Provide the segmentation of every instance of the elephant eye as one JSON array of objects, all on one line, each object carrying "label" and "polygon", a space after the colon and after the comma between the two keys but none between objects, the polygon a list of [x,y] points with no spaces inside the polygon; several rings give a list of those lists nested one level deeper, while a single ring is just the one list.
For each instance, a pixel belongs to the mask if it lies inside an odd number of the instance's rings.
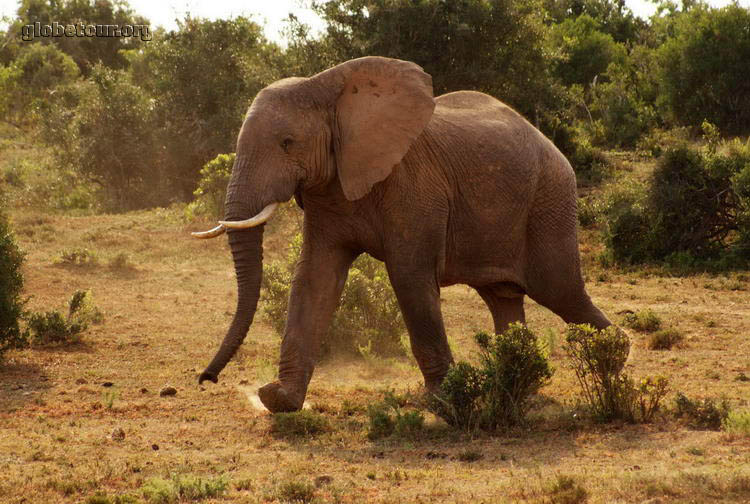
[{"label": "elephant eye", "polygon": [[285,150],[283,151],[288,152],[290,147],[293,143],[292,139],[287,137],[281,143],[281,147]]}]

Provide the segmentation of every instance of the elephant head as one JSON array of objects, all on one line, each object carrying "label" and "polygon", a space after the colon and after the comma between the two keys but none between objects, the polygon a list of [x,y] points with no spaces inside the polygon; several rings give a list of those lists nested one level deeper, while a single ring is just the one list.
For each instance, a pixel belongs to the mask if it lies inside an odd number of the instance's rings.
[{"label": "elephant head", "polygon": [[375,184],[385,179],[404,156],[431,118],[434,107],[431,79],[418,65],[409,62],[379,57],[366,57],[346,62],[309,78],[290,78],[279,81],[262,90],[253,101],[238,136],[236,158],[226,196],[226,218],[213,230],[193,234],[200,238],[210,238],[228,231],[238,285],[238,301],[233,321],[216,355],[198,379],[217,382],[218,375],[242,343],[253,320],[259,297],[262,272],[262,243],[263,225],[279,203],[306,192],[338,184],[346,199],[352,201],[363,198]]}]

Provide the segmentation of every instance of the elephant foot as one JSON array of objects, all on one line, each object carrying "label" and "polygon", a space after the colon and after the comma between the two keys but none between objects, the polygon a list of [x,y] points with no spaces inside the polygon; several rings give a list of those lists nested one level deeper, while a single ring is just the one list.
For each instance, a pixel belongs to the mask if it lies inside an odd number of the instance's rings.
[{"label": "elephant foot", "polygon": [[281,384],[277,381],[268,384],[262,387],[258,391],[258,395],[261,401],[267,409],[273,413],[284,412],[293,412],[301,409],[304,399],[300,400],[293,398]]}]

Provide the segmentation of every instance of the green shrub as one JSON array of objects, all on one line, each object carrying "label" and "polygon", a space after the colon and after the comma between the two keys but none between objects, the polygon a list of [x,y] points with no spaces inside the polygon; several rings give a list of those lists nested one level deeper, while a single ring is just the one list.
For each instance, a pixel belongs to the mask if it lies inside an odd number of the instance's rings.
[{"label": "green shrub", "polygon": [[630,350],[629,338],[621,329],[611,326],[603,330],[598,330],[587,324],[570,324],[566,336],[567,345],[566,350],[572,361],[572,366],[583,393],[584,398],[595,417],[602,421],[619,419],[631,422],[647,422],[651,421],[668,389],[668,381],[662,377],[653,378],[649,377],[637,383],[622,371]]},{"label": "green shrub", "polygon": [[564,475],[558,475],[555,481],[546,492],[549,498],[550,504],[581,504],[586,502],[588,498],[588,493],[585,488],[580,485],[574,478]]},{"label": "green shrub", "polygon": [[194,192],[195,200],[186,207],[187,217],[200,216],[207,216],[219,219],[224,218],[224,204],[226,192],[236,155],[232,154],[220,154],[201,168],[198,186]]},{"label": "green shrub", "polygon": [[298,481],[289,481],[278,486],[275,493],[275,498],[282,502],[286,503],[303,504],[312,502],[315,497],[315,489],[312,484]]},{"label": "green shrub", "polygon": [[278,435],[285,436],[305,436],[317,434],[328,431],[330,427],[327,419],[320,414],[310,410],[304,409],[296,412],[274,414],[272,418],[272,432]]},{"label": "green shrub", "polygon": [[413,437],[423,430],[424,424],[424,416],[420,411],[404,409],[406,399],[397,395],[392,391],[386,391],[384,395],[383,401],[370,405],[367,410],[369,421],[367,439],[375,440],[388,437],[394,434],[403,437]]},{"label": "green shrub", "polygon": [[679,392],[678,392],[675,398],[674,411],[675,416],[685,420],[690,427],[701,430],[719,430],[729,414],[730,410],[728,402],[724,399],[717,403],[714,399],[706,398],[701,400],[697,399],[691,399]]},{"label": "green shrub", "polygon": [[724,431],[730,434],[742,437],[750,437],[750,411],[744,410],[746,411],[729,411],[725,419],[723,420],[722,427]]},{"label": "green shrub", "polygon": [[220,497],[225,494],[229,486],[227,479],[223,476],[212,478],[203,478],[191,475],[173,475],[169,479],[157,478],[151,478],[142,485],[141,492],[148,502],[154,504],[170,504],[187,501],[198,501],[215,497]]},{"label": "green shrub", "polygon": [[68,312],[66,317],[58,311],[35,312],[30,314],[27,323],[33,344],[41,345],[61,343],[73,343],[79,341],[81,333],[92,323],[97,324],[102,322],[104,314],[94,305],[91,291],[77,290],[68,302]]},{"label": "green shrub", "polygon": [[[391,356],[404,355],[406,351],[401,338],[405,328],[396,297],[391,287],[385,267],[381,262],[364,254],[353,263],[336,313],[321,346],[321,356],[325,357],[338,353],[361,356],[361,349],[367,349],[370,353],[381,356]],[[281,262],[264,265],[263,284],[263,311],[271,325],[279,335],[283,334],[293,271],[301,250],[302,238],[299,234],[291,241],[286,259]]]},{"label": "green shrub", "polygon": [[602,203],[597,199],[592,197],[578,198],[578,210],[577,214],[580,225],[584,228],[590,228],[596,225],[604,210]]},{"label": "green shrub", "polygon": [[25,256],[18,247],[9,226],[7,219],[0,210],[0,360],[7,349],[25,346],[27,342],[26,334],[21,331],[19,322],[23,315],[24,302],[21,297],[23,286],[23,277],[21,267]]},{"label": "green shrub", "polygon": [[666,329],[660,330],[650,335],[648,341],[648,347],[652,350],[670,350],[673,346],[678,345],[683,341],[684,337],[676,328],[668,328]]},{"label": "green shrub", "polygon": [[662,322],[659,316],[652,309],[648,309],[626,314],[623,320],[623,324],[626,326],[641,332],[653,332],[658,330],[661,328]]},{"label": "green shrub", "polygon": [[715,269],[746,267],[750,260],[750,142],[743,143],[736,140],[719,146],[710,146],[702,152],[680,147],[667,151],[660,159],[645,194],[622,198],[618,205],[610,207],[605,213],[607,224],[605,243],[616,261],[635,263],[657,260],[683,268],[692,268],[703,265]]},{"label": "green shrub", "polygon": [[584,136],[578,136],[573,142],[573,152],[567,156],[576,174],[577,180],[580,185],[586,185],[597,184],[609,176],[611,172],[611,167],[610,163],[602,151],[598,148],[592,145],[589,139]]},{"label": "green shrub", "polygon": [[490,430],[522,424],[525,420],[529,400],[551,377],[553,372],[535,334],[523,325],[517,323],[511,325],[504,333],[491,336],[483,332],[476,333],[475,337],[480,349],[480,367],[478,368],[464,362],[452,366],[438,391],[430,400],[430,409],[451,425],[469,430],[479,427],[486,430]]}]

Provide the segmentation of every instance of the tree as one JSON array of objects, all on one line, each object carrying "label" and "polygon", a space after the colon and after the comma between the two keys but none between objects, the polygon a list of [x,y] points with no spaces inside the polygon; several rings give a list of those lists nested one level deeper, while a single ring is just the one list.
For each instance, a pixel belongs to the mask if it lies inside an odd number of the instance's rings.
[{"label": "tree", "polygon": [[26,341],[25,336],[20,330],[19,321],[23,314],[23,301],[21,297],[23,286],[23,279],[21,268],[24,256],[18,247],[12,234],[5,214],[0,211],[0,359],[6,350],[24,345]]},{"label": "tree", "polygon": [[750,81],[747,77],[748,65],[750,58],[750,9],[733,4],[720,9],[712,9],[703,3],[697,3],[689,9],[675,16],[673,27],[674,33],[659,49],[661,68],[660,82],[662,87],[662,100],[665,111],[675,123],[697,126],[706,119],[718,126],[722,131],[731,134],[747,133],[750,129]]},{"label": "tree", "polygon": [[237,133],[251,100],[258,91],[278,78],[274,64],[279,49],[265,40],[260,26],[244,17],[212,21],[188,17],[179,23],[177,31],[167,33],[150,43],[141,51],[128,53],[133,77],[154,99],[154,119],[160,145],[163,176],[167,178],[173,190],[172,196],[184,200],[190,200],[197,184],[201,167],[219,154],[234,151]]},{"label": "tree", "polygon": [[52,45],[33,44],[23,47],[18,56],[10,65],[0,68],[0,116],[11,122],[18,124],[30,121],[32,104],[37,100],[46,100],[58,86],[64,86],[74,81],[79,75],[78,67],[70,57]]}]

